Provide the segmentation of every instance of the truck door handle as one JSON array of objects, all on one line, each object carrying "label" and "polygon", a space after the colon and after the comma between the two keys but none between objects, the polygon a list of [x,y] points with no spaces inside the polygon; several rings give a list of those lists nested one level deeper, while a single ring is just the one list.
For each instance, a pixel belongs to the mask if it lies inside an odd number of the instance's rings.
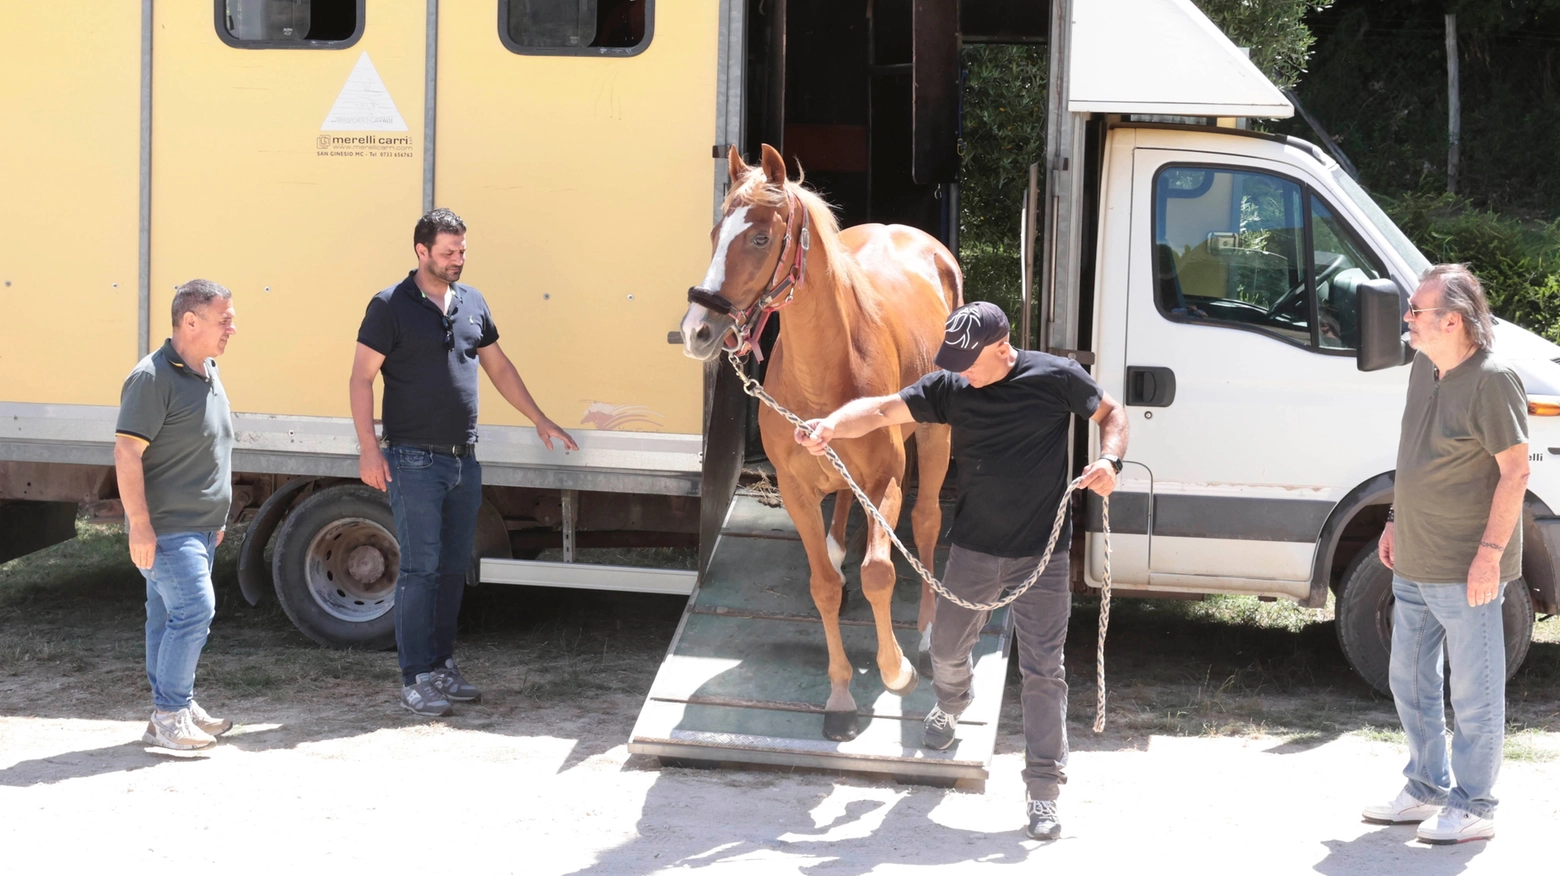
[{"label": "truck door handle", "polygon": [[1174,372],[1168,367],[1128,366],[1126,379],[1127,383],[1126,404],[1130,406],[1157,407],[1166,407],[1173,403],[1176,392],[1176,382]]}]

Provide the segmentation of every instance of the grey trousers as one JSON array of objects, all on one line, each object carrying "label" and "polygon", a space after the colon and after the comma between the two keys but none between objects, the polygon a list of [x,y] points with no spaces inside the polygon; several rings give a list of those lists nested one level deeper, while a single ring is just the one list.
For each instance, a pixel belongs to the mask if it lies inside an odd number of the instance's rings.
[{"label": "grey trousers", "polygon": [[[1063,654],[1070,612],[1069,559],[1062,538],[1049,566],[1033,586],[1010,606],[1015,615],[1015,636],[1022,681],[1021,698],[1026,749],[1026,766],[1022,774],[1031,800],[1056,800],[1059,795],[1069,751],[1066,732],[1067,689]],[[934,672],[933,686],[940,707],[950,714],[961,714],[972,701],[973,648],[990,613],[970,611],[938,597],[932,627],[930,654]],[[1022,584],[1039,564],[1039,556],[1024,558],[998,557],[952,546],[943,580],[949,590],[974,603],[992,602],[1005,588]]]}]

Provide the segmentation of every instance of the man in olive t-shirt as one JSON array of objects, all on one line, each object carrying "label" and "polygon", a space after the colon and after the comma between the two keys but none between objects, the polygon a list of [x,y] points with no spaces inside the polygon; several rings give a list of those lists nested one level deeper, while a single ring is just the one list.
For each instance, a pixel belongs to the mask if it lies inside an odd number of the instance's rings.
[{"label": "man in olive t-shirt", "polygon": [[[1390,685],[1410,750],[1405,787],[1393,801],[1364,809],[1365,820],[1384,823],[1419,823],[1418,839],[1435,845],[1493,838],[1496,800],[1492,793],[1502,759],[1506,665],[1502,606],[1504,586],[1521,575],[1521,508],[1528,476],[1527,399],[1519,376],[1492,354],[1493,325],[1481,284],[1465,265],[1438,265],[1427,271],[1414,295],[1406,318],[1416,355],[1411,368],[1395,476],[1395,500],[1378,547],[1381,561],[1395,572]],[[1448,754],[1442,675],[1449,663],[1455,728]]]},{"label": "man in olive t-shirt", "polygon": [[215,362],[236,330],[230,291],[215,283],[197,278],[179,287],[172,302],[173,333],[163,346],[137,363],[123,384],[114,453],[118,484],[127,522],[131,559],[147,580],[146,670],[156,708],[142,738],[147,744],[181,750],[209,747],[233,722],[211,717],[193,699],[195,668],[215,612],[211,573],[215,550],[221,542],[231,502],[231,454],[234,438],[230,408]]}]

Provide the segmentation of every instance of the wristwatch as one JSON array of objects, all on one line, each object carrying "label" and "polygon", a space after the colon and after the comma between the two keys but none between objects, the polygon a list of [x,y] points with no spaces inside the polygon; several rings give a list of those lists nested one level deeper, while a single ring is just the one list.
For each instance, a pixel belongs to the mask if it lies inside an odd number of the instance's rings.
[{"label": "wristwatch", "polygon": [[1110,462],[1116,474],[1120,474],[1123,468],[1123,462],[1121,458],[1111,454],[1102,454],[1100,459]]}]

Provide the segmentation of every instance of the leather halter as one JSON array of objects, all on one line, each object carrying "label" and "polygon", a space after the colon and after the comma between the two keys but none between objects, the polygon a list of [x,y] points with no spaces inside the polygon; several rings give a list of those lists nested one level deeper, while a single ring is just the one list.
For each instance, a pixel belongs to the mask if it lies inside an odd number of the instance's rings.
[{"label": "leather halter", "polygon": [[[747,308],[739,308],[729,300],[715,292],[697,287],[689,288],[688,300],[715,312],[732,316],[735,324],[723,341],[723,347],[741,356],[752,351],[760,362],[764,358],[756,343],[772,313],[790,303],[798,287],[804,283],[807,254],[810,248],[810,222],[807,209],[791,191],[786,189],[788,212],[786,224],[787,232],[770,283],[763,293]],[[783,293],[784,299],[776,302]]]}]

